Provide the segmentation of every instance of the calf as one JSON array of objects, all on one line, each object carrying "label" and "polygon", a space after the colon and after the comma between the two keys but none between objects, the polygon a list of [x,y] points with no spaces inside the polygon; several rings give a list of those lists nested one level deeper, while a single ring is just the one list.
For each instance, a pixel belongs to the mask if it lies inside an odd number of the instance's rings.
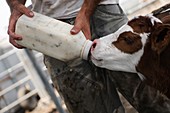
[{"label": "calf", "polygon": [[150,85],[156,88],[166,95],[169,99],[170,97],[170,42],[170,16],[168,15],[169,16],[164,15],[163,17],[159,16],[159,19],[157,18],[152,14],[145,16],[139,16],[131,20],[117,31],[114,33],[96,40],[94,40],[93,45],[91,49],[91,59],[93,63],[97,66],[109,69],[109,70],[113,70],[131,72],[138,73],[138,74],[142,80],[144,80]]}]

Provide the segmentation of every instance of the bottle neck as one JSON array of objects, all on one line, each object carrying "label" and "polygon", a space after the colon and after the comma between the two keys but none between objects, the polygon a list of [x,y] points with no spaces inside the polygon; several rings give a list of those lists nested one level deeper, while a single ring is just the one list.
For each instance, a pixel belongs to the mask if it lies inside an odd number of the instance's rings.
[{"label": "bottle neck", "polygon": [[84,45],[81,51],[81,56],[80,57],[85,60],[88,60],[88,56],[92,45],[92,41],[88,40],[86,40]]}]

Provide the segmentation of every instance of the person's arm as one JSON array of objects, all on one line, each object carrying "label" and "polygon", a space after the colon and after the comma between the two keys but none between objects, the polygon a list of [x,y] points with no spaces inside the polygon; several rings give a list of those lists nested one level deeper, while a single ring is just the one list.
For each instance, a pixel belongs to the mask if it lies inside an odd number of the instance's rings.
[{"label": "person's arm", "polygon": [[84,2],[81,8],[81,9],[78,14],[76,18],[74,26],[71,31],[71,34],[74,34],[72,35],[77,34],[81,29],[87,39],[91,39],[90,24],[90,17],[93,13],[97,6],[101,0],[89,0],[91,1],[87,0],[84,0]]},{"label": "person's arm", "polygon": [[9,42],[13,45],[18,48],[23,48],[22,46],[17,44],[16,41],[17,40],[21,40],[22,38],[20,35],[16,34],[15,33],[15,26],[17,21],[19,17],[23,14],[27,15],[29,17],[33,17],[33,12],[29,10],[29,9],[25,7],[25,4],[26,0],[6,0],[7,3],[10,8],[11,14],[9,20],[8,32],[9,36]]}]

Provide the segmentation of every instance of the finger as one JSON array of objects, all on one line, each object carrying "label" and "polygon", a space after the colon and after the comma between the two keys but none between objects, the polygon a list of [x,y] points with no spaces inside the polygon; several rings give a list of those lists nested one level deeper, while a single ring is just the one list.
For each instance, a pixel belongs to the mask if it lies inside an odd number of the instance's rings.
[{"label": "finger", "polygon": [[86,28],[82,29],[82,31],[86,38],[87,39],[91,40],[91,34],[90,27],[84,27]]},{"label": "finger", "polygon": [[21,40],[23,38],[19,35],[15,34],[15,29],[16,21],[17,21],[15,17],[14,19],[12,15],[10,18],[8,29],[8,33],[10,37],[12,37],[17,40]]},{"label": "finger", "polygon": [[91,40],[91,37],[90,26],[86,26],[82,27],[82,25],[80,25],[77,23],[76,22],[74,26],[71,30],[70,32],[73,36],[74,35],[78,33],[82,30],[82,31],[86,38],[87,39]]},{"label": "finger", "polygon": [[16,43],[15,40],[14,40],[11,38],[10,37],[9,41],[12,45],[19,49],[21,49],[26,48]]},{"label": "finger", "polygon": [[88,32],[83,32],[84,36],[85,34],[86,39],[91,40],[91,32],[87,33]]},{"label": "finger", "polygon": [[22,37],[21,36],[14,33],[15,32],[8,31],[8,33],[11,39],[12,38],[14,40],[22,40]]},{"label": "finger", "polygon": [[34,16],[33,12],[24,6],[25,5],[20,4],[17,8],[17,10],[18,10],[22,13],[29,17],[33,17]]},{"label": "finger", "polygon": [[74,25],[75,26],[71,29],[70,33],[73,35],[74,35],[80,32],[81,28],[80,26]]}]

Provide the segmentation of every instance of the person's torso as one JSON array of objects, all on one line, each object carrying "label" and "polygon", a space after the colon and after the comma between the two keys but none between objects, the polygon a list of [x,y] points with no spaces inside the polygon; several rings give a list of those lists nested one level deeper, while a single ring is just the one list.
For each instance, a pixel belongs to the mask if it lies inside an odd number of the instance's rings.
[{"label": "person's torso", "polygon": [[[76,16],[82,5],[84,1],[85,0],[32,0],[32,4],[33,10],[37,12],[54,18],[59,19],[63,19],[76,17]],[[118,0],[102,0],[100,4],[114,4],[118,3]]]}]

